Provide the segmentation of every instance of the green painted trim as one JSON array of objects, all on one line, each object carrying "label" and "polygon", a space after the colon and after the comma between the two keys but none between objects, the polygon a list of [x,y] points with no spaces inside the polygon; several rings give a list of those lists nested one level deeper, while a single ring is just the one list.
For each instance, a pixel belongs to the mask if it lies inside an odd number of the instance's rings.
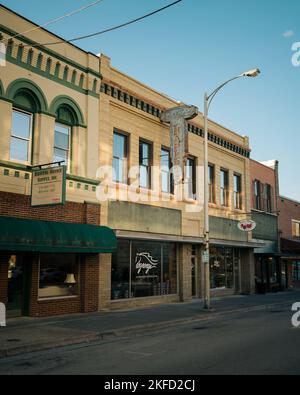
[{"label": "green painted trim", "polygon": [[63,95],[56,97],[52,102],[50,106],[50,113],[55,114],[60,106],[65,105],[69,106],[74,112],[77,119],[76,120],[76,124],[71,126],[76,126],[85,125],[85,122],[83,114],[80,108],[76,102],[71,98],[67,96]]},{"label": "green painted trim", "polygon": [[8,86],[6,93],[6,97],[11,100],[14,100],[14,98],[16,94],[19,90],[24,89],[31,91],[36,97],[39,103],[39,107],[38,107],[37,111],[43,111],[47,112],[48,110],[48,104],[46,98],[44,94],[38,86],[38,85],[31,81],[27,79],[18,79],[14,81]]},{"label": "green painted trim", "polygon": [[[97,77],[101,79],[103,78],[100,72],[96,72],[95,70],[88,68],[86,68],[78,63],[71,60],[65,57],[54,51],[44,47],[36,42],[27,38],[22,35],[19,35],[19,33],[8,28],[6,26],[0,25],[0,30],[5,33],[13,37],[14,36],[18,34],[18,40],[23,41],[26,45],[31,45],[37,49],[51,56],[55,57],[59,60],[72,66],[86,73],[88,73]],[[82,51],[85,52],[85,51],[81,49],[76,47],[77,49]]]},{"label": "green painted trim", "polygon": [[1,160],[0,163],[0,167],[5,167],[14,170],[24,171],[27,172],[31,172],[31,170],[30,166],[25,165],[14,162],[10,162]]},{"label": "green painted trim", "polygon": [[0,98],[3,94],[4,96],[4,89],[1,79],[0,80]]},{"label": "green painted trim", "polygon": [[51,67],[48,72],[48,63],[45,71],[37,68],[17,60],[17,59],[8,54],[7,55],[7,61],[18,66],[23,68],[36,74],[46,78],[62,85],[66,87],[74,90],[82,94],[94,97],[94,98],[99,99],[100,95],[96,93],[89,90],[84,89],[67,81],[65,81],[59,78],[54,75],[50,74],[50,71]]},{"label": "green painted trim", "polygon": [[91,185],[98,186],[100,183],[100,181],[98,181],[82,177],[68,174],[67,176],[67,180],[77,182],[83,183]]},{"label": "green painted trim", "polygon": [[13,104],[13,101],[5,97],[0,95],[0,100],[7,102],[11,104]]}]

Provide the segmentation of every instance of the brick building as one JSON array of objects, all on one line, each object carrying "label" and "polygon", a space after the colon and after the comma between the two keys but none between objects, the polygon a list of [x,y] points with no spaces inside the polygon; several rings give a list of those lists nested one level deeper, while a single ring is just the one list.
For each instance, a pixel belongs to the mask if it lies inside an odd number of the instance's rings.
[{"label": "brick building", "polygon": [[[57,37],[44,30],[12,39],[17,33],[30,30],[35,25],[0,5],[1,31],[1,40],[7,44],[6,65],[0,68],[0,277],[0,301],[6,304],[9,317],[22,315],[41,316],[97,311],[101,305],[99,294],[101,271],[105,266],[107,255],[115,250],[116,241],[114,233],[105,227],[100,227],[100,206],[95,196],[98,183],[95,176],[98,164],[99,96],[101,78],[98,58],[71,45],[55,47],[55,51],[34,46],[37,35],[40,41],[57,40]],[[50,163],[63,160],[68,170],[66,185],[66,204],[62,206],[32,207],[30,198],[31,190],[32,166]]]},{"label": "brick building", "polygon": [[[202,251],[204,247],[201,170],[203,159],[203,120],[201,114],[188,123],[188,137],[189,153],[185,169],[184,196],[178,200],[173,188],[170,155],[170,127],[159,120],[163,111],[178,106],[177,102],[128,76],[111,66],[110,59],[104,55],[96,56],[64,42],[53,47],[45,47],[37,43],[56,41],[60,39],[44,29],[33,31],[35,24],[0,5],[1,40],[7,44],[6,67],[0,67],[0,219],[3,231],[0,237],[0,302],[4,301],[11,313],[38,316],[119,308],[186,300],[203,296],[203,272]],[[210,262],[212,295],[226,295],[255,292],[254,249],[262,244],[253,241],[251,233],[243,233],[238,228],[238,222],[249,217],[251,208],[250,155],[249,140],[210,120],[209,125],[210,224],[212,245]],[[63,162],[67,165],[66,188],[66,205],[51,207],[32,207],[30,201],[33,166],[55,162]],[[105,178],[103,171],[108,165],[115,173],[104,190],[117,192],[105,201],[100,198],[100,188]],[[134,182],[136,200],[129,197]]]},{"label": "brick building", "polygon": [[279,221],[279,230],[281,239],[282,261],[284,269],[287,274],[287,286],[300,288],[300,202],[285,197],[279,196],[278,199]]},{"label": "brick building", "polygon": [[260,163],[251,159],[251,165],[252,203],[252,217],[257,225],[253,233],[253,238],[262,243],[263,247],[255,249],[255,266],[256,286],[258,292],[266,292],[277,291],[286,287],[286,280],[284,272],[281,269],[279,236],[278,229],[278,210],[277,201],[279,194],[278,169],[278,161],[272,161]]}]

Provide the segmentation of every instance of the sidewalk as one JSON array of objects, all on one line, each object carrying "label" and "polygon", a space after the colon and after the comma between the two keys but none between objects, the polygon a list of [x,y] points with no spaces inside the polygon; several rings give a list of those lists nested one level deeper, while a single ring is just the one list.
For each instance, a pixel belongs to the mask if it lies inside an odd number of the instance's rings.
[{"label": "sidewalk", "polygon": [[281,305],[290,308],[294,302],[300,301],[300,291],[293,291],[284,293],[265,295],[227,297],[223,299],[216,299],[212,300],[213,312],[206,312],[202,310],[203,303],[198,299],[187,303],[180,303],[156,306],[155,307],[124,311],[105,312],[81,315],[75,315],[42,319],[24,318],[8,320],[6,328],[0,328],[0,358],[31,352],[39,351],[63,346],[95,341],[111,337],[126,335],[148,330],[162,329],[174,325],[211,319],[224,315],[265,309]]}]

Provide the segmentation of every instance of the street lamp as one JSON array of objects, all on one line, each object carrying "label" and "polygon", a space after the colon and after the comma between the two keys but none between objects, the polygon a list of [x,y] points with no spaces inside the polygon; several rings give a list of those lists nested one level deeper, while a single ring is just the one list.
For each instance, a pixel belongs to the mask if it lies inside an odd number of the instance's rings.
[{"label": "street lamp", "polygon": [[204,99],[204,165],[205,170],[204,173],[204,214],[205,218],[204,223],[205,249],[204,257],[205,265],[205,294],[204,309],[210,310],[211,306],[210,283],[210,261],[209,257],[210,247],[210,238],[209,215],[209,206],[208,165],[208,114],[211,103],[214,98],[221,89],[228,84],[233,81],[240,78],[247,77],[253,78],[259,76],[261,70],[257,69],[253,69],[245,72],[235,77],[230,79],[221,85],[217,88],[209,95],[205,92]]}]

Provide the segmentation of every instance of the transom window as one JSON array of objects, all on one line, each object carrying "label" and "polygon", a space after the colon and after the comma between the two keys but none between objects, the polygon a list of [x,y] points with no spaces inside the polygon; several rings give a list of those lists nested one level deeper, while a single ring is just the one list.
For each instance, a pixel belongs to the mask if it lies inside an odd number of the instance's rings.
[{"label": "transom window", "polygon": [[56,123],[55,126],[54,149],[54,153],[53,162],[64,162],[68,169],[69,171],[70,165],[70,153],[71,127],[69,126],[58,123]]},{"label": "transom window", "polygon": [[14,109],[12,116],[12,125],[10,147],[10,159],[16,161],[26,163],[31,163],[31,147],[32,125],[32,114],[21,111]]}]

